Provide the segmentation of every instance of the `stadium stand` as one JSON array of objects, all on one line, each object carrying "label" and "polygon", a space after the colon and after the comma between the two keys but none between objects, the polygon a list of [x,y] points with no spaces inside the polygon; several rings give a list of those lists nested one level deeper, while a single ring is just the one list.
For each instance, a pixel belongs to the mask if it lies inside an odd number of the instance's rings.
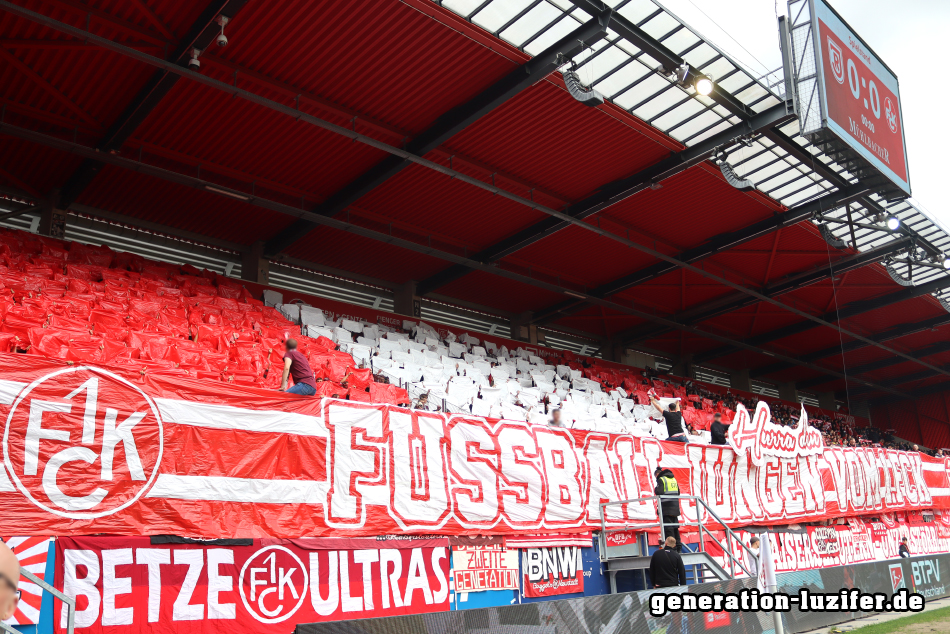
[{"label": "stadium stand", "polygon": [[[950,359],[950,233],[910,196],[909,165],[883,165],[874,147],[906,160],[897,78],[863,71],[872,48],[838,46],[810,12],[826,0],[790,0],[775,7],[783,66],[751,70],[655,0],[396,0],[372,3],[222,0],[0,0],[0,421],[0,516],[21,566],[23,597],[11,621],[22,634],[328,632],[619,633],[782,632],[782,611],[650,614],[658,580],[646,572],[659,543],[672,534],[693,591],[910,590],[932,598],[950,595],[939,573],[950,565],[950,454]],[[850,141],[810,94],[821,87],[859,107],[849,64],[855,53],[877,122]],[[281,393],[285,346],[293,338],[315,372],[316,396]],[[784,630],[796,634],[847,620],[858,612],[786,612]],[[678,418],[660,410],[680,401],[686,438],[678,437]],[[827,87],[814,78],[828,41]],[[0,578],[0,611],[15,585]]]},{"label": "stadium stand", "polygon": [[[560,409],[563,422],[572,428],[667,438],[666,428],[649,398],[680,399],[692,441],[708,442],[712,414],[719,412],[730,422],[738,401],[753,410],[757,397],[646,369],[640,371],[566,351],[558,359],[541,359],[521,347],[497,345],[468,334],[443,336],[429,323],[405,320],[403,329],[342,318],[330,322],[323,311],[300,303],[266,305],[264,299],[281,297],[271,289],[258,299],[239,281],[194,266],[163,263],[129,253],[12,230],[0,231],[2,349],[76,363],[102,363],[134,378],[162,374],[276,389],[279,385],[283,346],[287,338],[296,338],[315,371],[319,395],[368,402],[418,406],[421,395],[426,395],[425,409],[547,424],[554,408]],[[863,436],[825,411],[810,414],[823,427],[828,444],[856,444]],[[776,400],[771,404],[776,421],[789,425],[798,422],[798,405]]]}]

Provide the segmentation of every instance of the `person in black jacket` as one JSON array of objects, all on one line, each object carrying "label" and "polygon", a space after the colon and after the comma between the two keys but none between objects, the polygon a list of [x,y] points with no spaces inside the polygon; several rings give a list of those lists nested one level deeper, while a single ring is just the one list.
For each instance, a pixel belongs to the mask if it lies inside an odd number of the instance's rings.
[{"label": "person in black jacket", "polygon": [[722,423],[722,418],[720,413],[715,413],[713,416],[713,421],[710,428],[711,438],[711,445],[727,445],[726,435],[729,425]]},{"label": "person in black jacket", "polygon": [[679,400],[674,401],[669,406],[668,410],[664,410],[662,405],[651,393],[650,398],[652,404],[664,417],[667,429],[669,441],[681,442],[685,443],[689,441],[686,434],[683,415],[680,410],[680,404]]},{"label": "person in black jacket", "polygon": [[901,543],[899,546],[899,556],[902,558],[909,558],[911,555],[908,544],[908,537],[903,537]]},{"label": "person in black jacket", "polygon": [[650,575],[655,588],[665,588],[686,585],[686,575],[684,563],[680,555],[675,549],[677,542],[675,538],[667,537],[664,548],[654,552],[651,558],[650,567]]},{"label": "person in black jacket", "polygon": [[[670,499],[661,500],[661,513],[663,524],[663,536],[672,536],[675,540],[675,548],[677,552],[681,552],[681,542],[679,528],[680,504],[678,500]],[[659,496],[679,496],[679,488],[675,477],[670,469],[657,467],[655,474],[657,483],[654,493]]]}]

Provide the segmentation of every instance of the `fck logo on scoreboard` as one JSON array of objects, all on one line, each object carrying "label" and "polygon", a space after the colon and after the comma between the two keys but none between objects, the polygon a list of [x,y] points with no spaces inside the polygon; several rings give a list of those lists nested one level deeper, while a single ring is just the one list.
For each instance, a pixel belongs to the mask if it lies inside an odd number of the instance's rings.
[{"label": "fck logo on scoreboard", "polygon": [[163,445],[162,422],[154,402],[138,387],[119,376],[97,368],[79,367],[64,369],[37,379],[21,391],[14,402],[7,418],[3,439],[4,464],[16,487],[37,506],[51,513],[74,519],[89,519],[109,515],[129,506],[141,497],[157,476]]}]

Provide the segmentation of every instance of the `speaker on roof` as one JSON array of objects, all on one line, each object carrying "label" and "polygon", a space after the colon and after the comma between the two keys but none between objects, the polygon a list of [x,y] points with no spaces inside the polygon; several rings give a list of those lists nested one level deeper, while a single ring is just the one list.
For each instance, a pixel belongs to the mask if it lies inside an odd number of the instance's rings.
[{"label": "speaker on roof", "polygon": [[847,241],[837,238],[826,224],[819,224],[818,227],[820,233],[824,240],[831,246],[838,249],[842,249],[847,247],[849,243]]},{"label": "speaker on roof", "polygon": [[894,266],[892,262],[886,260],[884,264],[886,270],[895,282],[902,286],[910,287],[915,285],[913,281],[902,276],[900,274]]},{"label": "speaker on roof", "polygon": [[585,87],[581,82],[576,72],[570,68],[563,68],[562,73],[566,87],[570,93],[576,100],[589,107],[595,107],[604,103],[604,97],[598,92],[589,87]]},{"label": "speaker on roof", "polygon": [[743,191],[747,191],[755,189],[755,185],[751,180],[739,178],[730,164],[723,159],[719,164],[722,173],[728,183],[735,188]]}]

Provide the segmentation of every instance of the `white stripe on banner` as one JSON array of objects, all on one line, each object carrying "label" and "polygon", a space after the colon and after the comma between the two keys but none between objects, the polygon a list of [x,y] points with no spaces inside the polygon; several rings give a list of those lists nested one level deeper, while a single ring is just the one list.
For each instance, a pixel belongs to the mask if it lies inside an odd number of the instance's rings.
[{"label": "white stripe on banner", "polygon": [[[155,398],[163,420],[172,423],[212,428],[277,433],[285,433],[321,437],[329,436],[321,418],[296,413],[271,410],[255,410],[229,406],[163,398]],[[16,397],[28,383],[4,380],[0,380],[0,405],[12,405]]]},{"label": "white stripe on banner", "polygon": [[0,380],[0,404],[5,405],[12,405],[17,395],[28,385],[27,383],[5,380]]},{"label": "white stripe on banner", "polygon": [[932,497],[950,496],[950,488],[945,488],[931,487],[927,486],[928,489]]},{"label": "white stripe on banner", "polygon": [[154,399],[164,422],[217,429],[229,429],[258,432],[281,433],[320,437],[329,437],[322,418],[290,412],[271,410],[254,410],[223,405],[159,398]]},{"label": "white stripe on banner", "polygon": [[324,504],[327,483],[307,480],[273,480],[209,476],[185,476],[166,474],[160,474],[152,488],[145,497],[152,498],[167,498],[187,500],[257,503],[288,504],[294,503],[307,504]]},{"label": "white stripe on banner", "polygon": [[[5,380],[0,380],[0,404],[5,405],[12,405],[17,395],[26,387],[27,383]],[[4,493],[15,492],[16,490],[13,484],[9,478],[4,467],[0,463],[0,492]]]},{"label": "white stripe on banner", "polygon": [[573,546],[584,547],[591,547],[592,543],[592,532],[569,534],[531,535],[505,536],[504,541],[506,548],[530,548],[553,547],[569,547]]},{"label": "white stripe on banner", "polygon": [[0,462],[0,493],[4,493],[15,492],[16,490],[13,484],[7,475],[6,470],[1,461]]},{"label": "white stripe on banner", "polygon": [[668,453],[664,453],[662,463],[663,468],[676,469],[690,469],[690,464],[689,459],[684,455],[677,455]]},{"label": "white stripe on banner", "polygon": [[922,462],[922,471],[942,472],[946,471],[945,470],[945,466],[942,464],[935,464],[927,462]]}]

